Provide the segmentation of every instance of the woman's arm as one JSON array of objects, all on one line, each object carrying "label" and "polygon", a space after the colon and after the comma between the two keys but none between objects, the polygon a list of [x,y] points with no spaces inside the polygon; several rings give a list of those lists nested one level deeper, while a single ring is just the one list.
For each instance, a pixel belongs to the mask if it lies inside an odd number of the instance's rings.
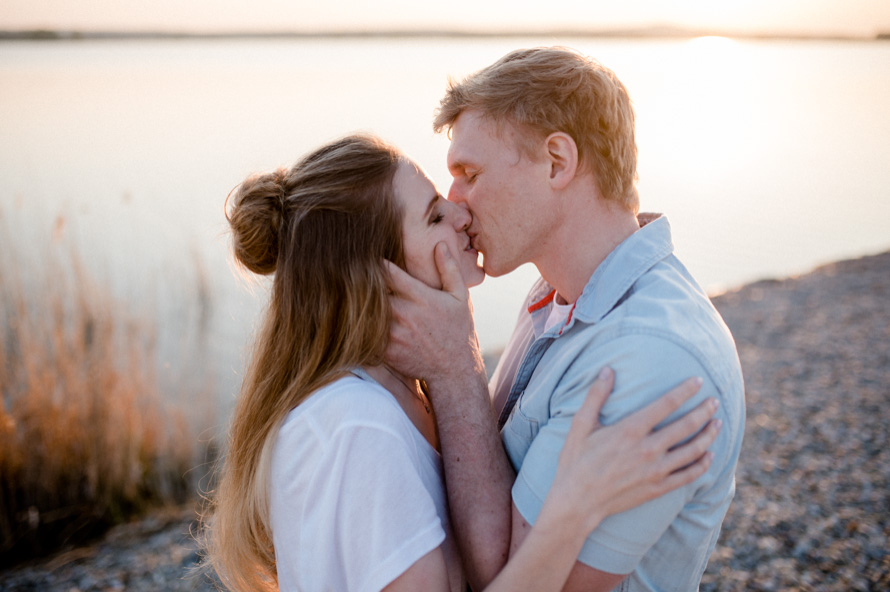
[{"label": "woman's arm", "polygon": [[[584,403],[574,417],[560,457],[555,479],[536,522],[523,540],[513,542],[513,553],[502,571],[486,590],[560,590],[574,567],[584,541],[605,517],[634,507],[693,481],[705,473],[712,459],[706,449],[712,444],[719,430],[719,423],[710,420],[717,408],[716,401],[710,398],[679,419],[657,431],[652,430],[700,389],[701,380],[691,378],[646,407],[611,426],[601,427],[598,420],[600,410],[614,385],[614,374],[606,368],[593,384]],[[617,581],[606,586],[609,590],[624,576],[617,576]],[[677,445],[698,432],[696,436],[683,445]]]},{"label": "woman's arm", "polygon": [[382,592],[416,592],[420,590],[427,592],[450,592],[450,587],[444,553],[441,547],[436,547],[417,561],[406,571],[384,588]]},{"label": "woman's arm", "polygon": [[[614,385],[614,374],[606,368],[593,384],[584,403],[574,417],[559,460],[555,479],[536,522],[514,546],[509,561],[485,590],[492,592],[518,590],[560,590],[565,583],[586,538],[606,516],[626,510],[693,481],[706,472],[712,460],[707,450],[719,431],[719,423],[710,420],[716,409],[716,401],[710,398],[685,415],[654,433],[654,428],[698,391],[702,381],[691,378],[646,407],[611,426],[601,427],[598,420],[600,410]],[[437,549],[418,561],[387,588],[389,592],[416,589],[421,581],[424,589],[448,590],[443,554]],[[610,588],[624,576],[614,576],[603,583]],[[697,433],[685,444],[677,445]]]}]

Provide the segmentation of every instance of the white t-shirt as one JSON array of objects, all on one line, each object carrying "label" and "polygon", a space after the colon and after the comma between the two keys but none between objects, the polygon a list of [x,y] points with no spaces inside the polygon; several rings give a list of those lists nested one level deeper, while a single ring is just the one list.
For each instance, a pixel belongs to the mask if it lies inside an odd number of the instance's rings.
[{"label": "white t-shirt", "polygon": [[466,589],[451,531],[439,453],[423,437],[389,392],[362,373],[365,379],[350,375],[318,390],[289,414],[279,432],[271,462],[270,511],[280,591],[379,591],[427,553],[442,545],[453,592]]}]

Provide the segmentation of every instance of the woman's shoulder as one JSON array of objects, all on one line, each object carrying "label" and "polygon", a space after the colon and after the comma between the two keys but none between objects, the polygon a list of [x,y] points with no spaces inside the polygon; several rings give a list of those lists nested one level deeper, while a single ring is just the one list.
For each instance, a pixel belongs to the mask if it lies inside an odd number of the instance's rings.
[{"label": "woman's shoulder", "polygon": [[302,403],[288,414],[282,427],[282,436],[293,429],[304,434],[303,427],[320,431],[322,436],[330,436],[339,430],[363,427],[400,432],[411,423],[392,395],[379,384],[349,374],[334,381],[317,390]]}]

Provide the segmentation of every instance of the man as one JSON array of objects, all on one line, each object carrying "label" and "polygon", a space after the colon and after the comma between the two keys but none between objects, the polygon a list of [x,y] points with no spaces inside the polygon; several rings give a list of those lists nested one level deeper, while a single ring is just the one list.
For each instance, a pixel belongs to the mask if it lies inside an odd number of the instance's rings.
[{"label": "man", "polygon": [[542,277],[533,287],[489,387],[489,399],[465,291],[446,248],[436,252],[445,291],[429,290],[399,275],[395,279],[394,325],[388,358],[411,374],[426,378],[437,415],[451,511],[469,580],[477,591],[490,581],[521,543],[538,514],[550,485],[569,424],[596,375],[607,366],[615,371],[615,389],[602,410],[601,423],[612,424],[692,375],[704,379],[699,393],[678,414],[709,396],[718,398],[723,429],[711,449],[715,456],[707,473],[691,484],[602,522],[586,542],[565,588],[574,590],[696,590],[734,492],[734,474],[745,424],[742,375],[732,337],[706,296],[672,252],[670,228],[663,216],[639,227],[633,111],[626,90],[610,70],[572,51],[556,47],[516,51],[449,88],[437,112],[434,129],[451,132],[448,166],[453,178],[449,199],[468,208],[474,217],[468,232],[489,276],[500,276],[527,262],[535,263]]}]

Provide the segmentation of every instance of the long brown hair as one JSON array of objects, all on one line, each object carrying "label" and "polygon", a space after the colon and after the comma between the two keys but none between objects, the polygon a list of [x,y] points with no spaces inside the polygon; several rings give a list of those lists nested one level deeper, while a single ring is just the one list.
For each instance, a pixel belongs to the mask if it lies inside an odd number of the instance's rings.
[{"label": "long brown hair", "polygon": [[235,410],[212,514],[206,524],[207,558],[225,585],[235,590],[278,590],[274,551],[269,521],[268,490],[270,459],[277,433],[287,414],[314,391],[359,365],[381,363],[387,342],[390,318],[384,258],[403,265],[401,213],[393,193],[393,176],[403,157],[397,149],[372,136],[354,135],[332,142],[305,156],[291,168],[249,177],[234,192],[227,216],[233,235],[233,250],[238,261],[250,271],[263,275],[274,274],[270,301],[257,336]]}]

